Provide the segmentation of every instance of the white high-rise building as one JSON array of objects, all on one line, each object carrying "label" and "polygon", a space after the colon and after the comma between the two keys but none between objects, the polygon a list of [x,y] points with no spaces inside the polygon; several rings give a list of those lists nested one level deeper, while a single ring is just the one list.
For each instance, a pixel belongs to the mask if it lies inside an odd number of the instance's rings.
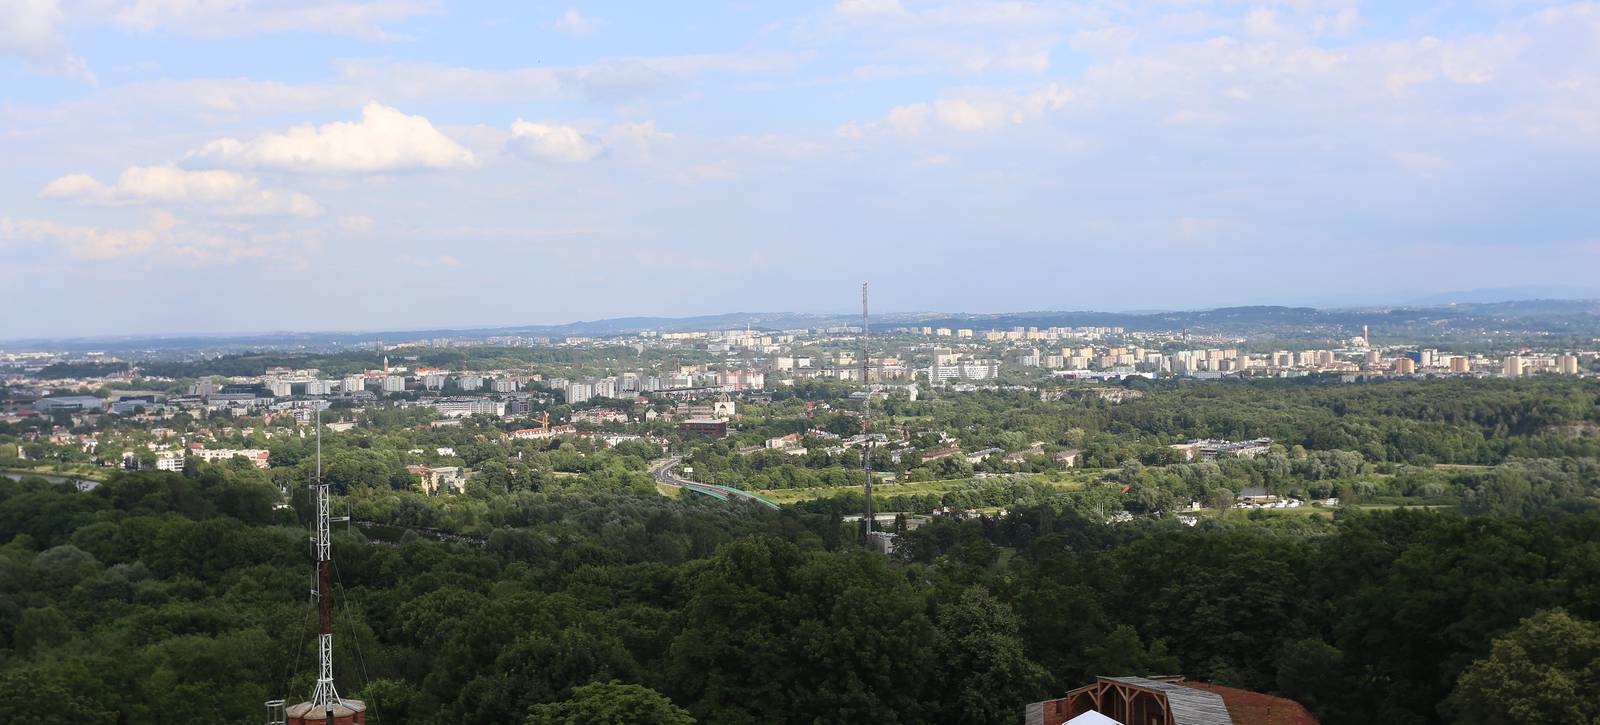
[{"label": "white high-rise building", "polygon": [[506,403],[502,401],[496,401],[483,398],[467,398],[451,398],[425,403],[428,407],[433,408],[446,417],[460,417],[472,415],[481,415],[504,416],[506,411]]}]

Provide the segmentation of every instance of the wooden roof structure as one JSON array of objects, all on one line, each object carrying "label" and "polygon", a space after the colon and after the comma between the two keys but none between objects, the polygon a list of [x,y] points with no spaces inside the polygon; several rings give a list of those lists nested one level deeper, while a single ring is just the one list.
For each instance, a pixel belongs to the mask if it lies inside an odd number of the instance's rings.
[{"label": "wooden roof structure", "polygon": [[1181,678],[1111,677],[1101,676],[1093,683],[1073,690],[1061,699],[1031,704],[1026,708],[1025,716],[1027,725],[1057,725],[1086,712],[1098,712],[1126,725],[1235,725],[1221,696],[1216,693],[1182,685]]}]

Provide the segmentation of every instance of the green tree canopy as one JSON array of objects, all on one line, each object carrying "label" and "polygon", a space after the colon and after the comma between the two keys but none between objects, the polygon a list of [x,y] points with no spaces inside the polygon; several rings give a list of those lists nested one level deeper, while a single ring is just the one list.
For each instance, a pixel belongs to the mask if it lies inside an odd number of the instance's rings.
[{"label": "green tree canopy", "polygon": [[1445,706],[1465,725],[1488,725],[1498,723],[1600,723],[1600,623],[1579,619],[1560,609],[1544,611],[1526,619],[1514,629],[1494,641],[1490,655],[1473,663],[1458,681]]},{"label": "green tree canopy", "polygon": [[611,681],[606,683],[592,683],[575,688],[572,697],[561,702],[533,705],[525,722],[529,725],[641,725],[647,723],[654,725],[692,725],[695,721],[690,714],[659,693],[644,686]]}]

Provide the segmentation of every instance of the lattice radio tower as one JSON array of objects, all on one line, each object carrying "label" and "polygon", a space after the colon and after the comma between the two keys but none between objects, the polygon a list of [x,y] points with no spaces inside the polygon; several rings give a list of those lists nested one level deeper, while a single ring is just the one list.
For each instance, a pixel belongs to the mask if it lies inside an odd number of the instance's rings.
[{"label": "lattice radio tower", "polygon": [[869,380],[869,335],[868,283],[863,282],[862,287],[861,376],[865,392],[861,422],[863,471],[864,476],[865,526],[863,533],[863,544],[869,548],[873,546],[872,533],[875,521],[872,498],[873,477],[870,457],[871,447],[870,431],[871,411],[871,388]]},{"label": "lattice radio tower", "polygon": [[322,474],[320,405],[316,411],[316,465],[314,478],[310,486],[316,509],[315,531],[310,539],[316,564],[315,585],[310,594],[318,609],[319,626],[318,647],[318,675],[311,698],[307,701],[285,708],[283,699],[266,702],[269,725],[312,725],[319,722],[328,725],[364,725],[366,704],[358,700],[340,698],[333,679],[332,587],[331,522],[329,487]]}]

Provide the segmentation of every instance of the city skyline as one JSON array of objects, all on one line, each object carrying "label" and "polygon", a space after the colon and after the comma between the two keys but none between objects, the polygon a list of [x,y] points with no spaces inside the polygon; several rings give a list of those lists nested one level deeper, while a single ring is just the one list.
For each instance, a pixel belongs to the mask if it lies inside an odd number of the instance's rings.
[{"label": "city skyline", "polygon": [[677,317],[739,309],[847,310],[853,287],[868,277],[888,310],[1197,309],[1259,303],[1401,303],[1452,290],[1507,287],[1588,288],[1600,258],[1599,214],[1580,191],[1593,186],[1600,116],[1600,5],[1449,3],[1419,9],[1350,2],[1232,4],[902,3],[886,0],[677,8],[612,4],[536,4],[491,12],[417,2],[145,3],[123,6],[37,0],[0,9],[0,151],[11,163],[0,181],[0,251],[12,274],[0,303],[30,312],[7,319],[0,338],[273,330],[415,329],[557,323],[641,314]]},{"label": "city skyline", "polygon": [[[1600,295],[1570,298],[1497,296],[1493,290],[1480,290],[1478,299],[1461,298],[1458,302],[1329,306],[1257,305],[1165,310],[890,310],[875,314],[877,322],[892,329],[962,328],[992,330],[1133,325],[1140,329],[1197,329],[1202,335],[1222,329],[1258,329],[1265,325],[1314,326],[1325,331],[1346,330],[1365,339],[1371,322],[1379,329],[1406,328],[1419,322],[1493,325],[1506,314],[1518,322],[1507,329],[1525,329],[1531,322],[1573,315],[1593,315],[1600,306]],[[503,338],[523,342],[537,338],[608,339],[644,333],[676,333],[688,331],[781,331],[799,329],[858,329],[859,319],[853,311],[738,311],[676,316],[640,315],[556,322],[495,325],[469,324],[403,328],[243,329],[204,331],[177,329],[140,333],[0,337],[0,350],[56,345],[85,346],[113,344],[119,347],[144,343],[214,343],[228,345],[313,345],[432,344],[477,343]]]}]

